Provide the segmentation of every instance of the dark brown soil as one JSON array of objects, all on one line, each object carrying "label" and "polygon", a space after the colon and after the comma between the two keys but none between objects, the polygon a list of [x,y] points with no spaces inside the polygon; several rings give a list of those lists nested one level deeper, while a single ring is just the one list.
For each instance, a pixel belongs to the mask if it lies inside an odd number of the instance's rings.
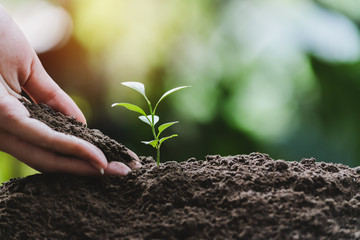
[{"label": "dark brown soil", "polygon": [[190,159],[184,162],[166,162],[157,167],[151,158],[141,158],[144,166],[125,177],[83,177],[61,174],[42,174],[8,181],[0,187],[0,239],[195,239],[360,239],[360,167],[353,169],[340,164],[317,162],[313,158],[303,159],[299,162],[288,162],[281,160],[273,160],[267,154],[253,153],[252,154],[223,157],[217,156],[208,156],[203,160]]}]

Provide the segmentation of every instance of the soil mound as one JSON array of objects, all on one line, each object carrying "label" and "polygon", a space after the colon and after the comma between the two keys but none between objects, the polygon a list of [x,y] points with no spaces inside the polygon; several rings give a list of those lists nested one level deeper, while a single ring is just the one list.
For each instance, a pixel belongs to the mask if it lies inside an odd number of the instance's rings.
[{"label": "soil mound", "polygon": [[[249,155],[226,156],[208,156],[202,160],[190,159],[184,162],[167,162],[158,167],[152,158],[141,157],[143,167],[133,171],[126,177],[107,176],[103,177],[84,177],[62,174],[40,174],[8,181],[0,186],[0,240],[13,239],[338,239],[360,239],[360,167],[354,169],[340,164],[317,162],[313,158],[303,159],[299,162],[291,162],[271,159],[267,154],[253,153]],[[125,147],[96,130],[92,130],[70,118],[54,112],[46,106],[26,104],[32,116],[44,122],[56,130],[81,137],[93,143],[103,150],[109,161],[127,160]]]},{"label": "soil mound", "polygon": [[355,170],[339,164],[316,163],[314,159],[304,159],[298,162],[275,161],[265,154],[253,153],[254,154],[223,157],[217,156],[207,156],[205,161],[192,159],[185,162],[167,162],[157,167],[151,158],[142,158],[144,166],[125,177],[110,177],[94,178],[65,175],[43,174],[12,180],[3,184],[0,189],[0,239],[360,239],[360,175]]}]

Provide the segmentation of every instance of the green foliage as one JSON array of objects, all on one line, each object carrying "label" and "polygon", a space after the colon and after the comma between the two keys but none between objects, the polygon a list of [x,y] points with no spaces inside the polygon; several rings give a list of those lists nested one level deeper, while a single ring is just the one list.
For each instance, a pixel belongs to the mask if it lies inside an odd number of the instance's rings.
[{"label": "green foliage", "polygon": [[144,122],[150,126],[153,134],[154,139],[149,141],[140,141],[145,144],[150,145],[156,149],[157,155],[156,160],[158,166],[160,162],[160,148],[163,142],[179,135],[175,134],[159,139],[160,135],[164,130],[179,122],[177,121],[165,123],[159,126],[157,133],[155,127],[158,122],[160,118],[155,113],[157,108],[159,104],[164,98],[173,93],[179,90],[189,87],[190,86],[183,86],[172,89],[163,94],[160,98],[156,104],[153,110],[152,105],[148,99],[145,93],[145,87],[142,83],[136,82],[123,82],[122,85],[126,86],[140,93],[145,99],[149,107],[150,114],[148,116],[144,110],[136,105],[128,103],[116,103],[112,104],[112,107],[117,106],[121,106],[127,108],[127,109],[141,114],[139,117],[140,120]]}]

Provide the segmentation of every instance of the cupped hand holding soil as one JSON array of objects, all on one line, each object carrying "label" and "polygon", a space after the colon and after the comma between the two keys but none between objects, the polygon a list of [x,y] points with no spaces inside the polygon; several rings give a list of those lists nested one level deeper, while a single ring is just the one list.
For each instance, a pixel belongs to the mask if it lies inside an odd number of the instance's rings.
[{"label": "cupped hand holding soil", "polygon": [[[88,128],[84,123],[77,121],[74,117],[66,116],[60,112],[56,112],[51,108],[44,104],[34,104],[27,101],[23,101],[24,105],[29,112],[31,118],[35,121],[41,122],[51,128],[54,133],[62,134],[74,138],[79,139],[79,141],[83,141],[90,145],[95,146],[104,156],[108,162],[104,173],[107,175],[127,175],[132,170],[141,167],[140,161],[137,155],[123,145],[103,134],[100,130]],[[98,170],[97,173],[101,173]]]}]

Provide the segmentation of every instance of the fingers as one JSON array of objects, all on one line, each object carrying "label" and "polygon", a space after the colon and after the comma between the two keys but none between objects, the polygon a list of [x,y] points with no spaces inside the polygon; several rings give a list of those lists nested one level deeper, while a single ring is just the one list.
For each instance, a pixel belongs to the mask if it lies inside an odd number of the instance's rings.
[{"label": "fingers", "polygon": [[[6,132],[0,131],[0,150],[5,151],[29,166],[41,172],[63,172],[84,175],[100,175],[101,172],[82,159],[60,155],[42,148],[30,144]],[[131,172],[131,169],[123,163],[119,162],[110,162],[104,172],[105,175],[117,175],[124,176]]]},{"label": "fingers", "polygon": [[43,123],[34,119],[28,118],[17,124],[18,128],[23,130],[19,131],[12,131],[16,136],[20,136],[26,141],[30,142],[34,142],[38,145],[42,147],[62,154],[80,157],[78,158],[89,160],[96,168],[101,169],[101,168],[105,169],[107,166],[107,160],[102,151],[93,145],[86,141],[76,137],[58,132],[55,131]]},{"label": "fingers", "polygon": [[105,174],[108,175],[119,175],[124,176],[131,172],[131,169],[127,166],[124,164],[120,162],[110,162],[105,170]]},{"label": "fingers", "polygon": [[33,59],[31,66],[30,75],[26,81],[21,84],[23,89],[27,92],[30,97],[37,103],[44,103],[50,106],[55,110],[63,113],[70,116],[74,116],[77,120],[86,124],[86,120],[84,116],[73,100],[57,85],[47,73],[35,53]]},{"label": "fingers", "polygon": [[126,163],[130,168],[132,170],[142,167],[142,166],[138,157],[133,151],[129,150],[128,149],[128,153],[134,160],[131,161]]},{"label": "fingers", "polygon": [[108,167],[105,170],[105,175],[119,175],[124,176],[131,172],[131,170],[134,170],[138,168],[142,167],[142,166],[138,157],[133,151],[129,150],[128,149],[128,153],[134,160],[131,161],[126,163],[126,166],[124,163],[118,162],[113,161],[108,163]]},{"label": "fingers", "polygon": [[72,157],[63,156],[39,147],[35,146],[20,139],[6,132],[0,131],[0,149],[10,154],[31,167],[39,171],[44,172],[64,172],[83,175],[98,175],[101,173],[99,171],[84,160]]},{"label": "fingers", "polygon": [[2,75],[1,74],[0,72],[0,84],[2,84],[9,94],[14,96],[15,97],[19,99],[21,98],[21,95],[13,90],[7,83],[4,79]]},{"label": "fingers", "polygon": [[100,171],[101,168],[106,169],[107,165],[107,161],[105,156],[98,148],[86,141],[78,138],[55,131],[43,123],[34,119],[29,118],[29,114],[25,107],[13,96],[8,95],[0,98],[0,125],[2,129],[6,129],[6,131],[24,141],[48,150],[54,152],[64,155],[73,156],[87,161]]},{"label": "fingers", "polygon": [[[0,150],[5,151],[29,166],[41,172],[63,172],[84,175],[100,175],[101,173],[87,162],[81,159],[60,155],[42,148],[33,145],[21,140],[21,139],[5,132],[0,131]],[[124,176],[131,172],[131,169],[123,163],[119,162],[110,162],[104,172],[105,175],[117,175]]]}]

